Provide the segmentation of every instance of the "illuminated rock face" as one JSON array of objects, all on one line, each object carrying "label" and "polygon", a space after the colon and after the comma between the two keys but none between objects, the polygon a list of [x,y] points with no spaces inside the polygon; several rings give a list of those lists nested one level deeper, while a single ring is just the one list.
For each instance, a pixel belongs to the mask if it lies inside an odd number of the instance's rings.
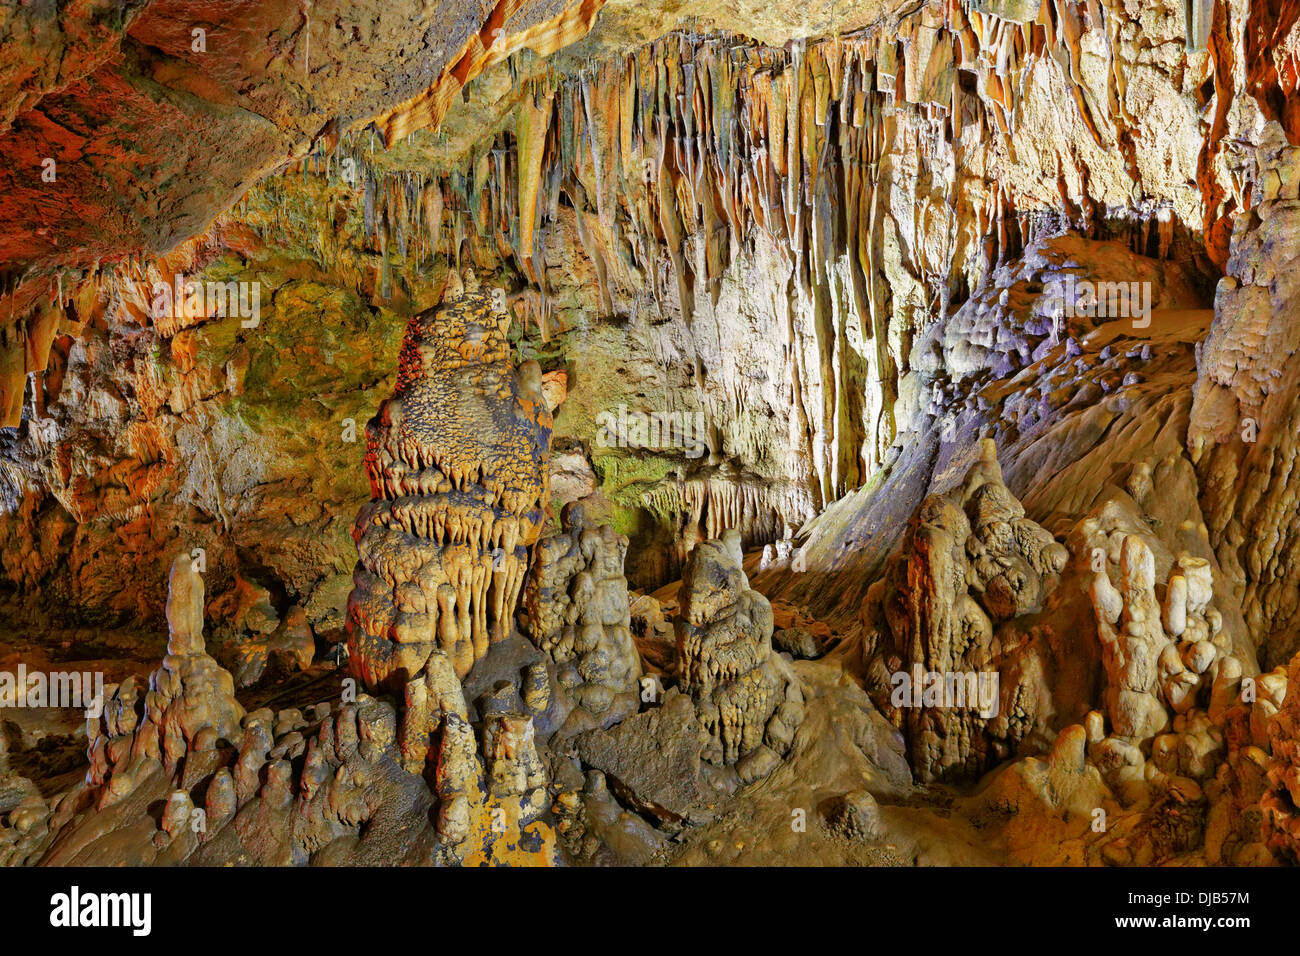
[{"label": "illuminated rock face", "polygon": [[348,607],[349,650],[355,672],[368,686],[399,685],[419,673],[434,650],[444,651],[460,679],[486,654],[491,641],[507,633],[527,568],[528,550],[540,534],[548,491],[547,460],[552,419],[542,394],[540,368],[532,361],[515,370],[510,364],[509,317],[469,273],[463,285],[454,275],[441,305],[412,318],[401,352],[396,392],[368,425],[366,463],[373,499],[359,514],[354,532],[360,554]]}]

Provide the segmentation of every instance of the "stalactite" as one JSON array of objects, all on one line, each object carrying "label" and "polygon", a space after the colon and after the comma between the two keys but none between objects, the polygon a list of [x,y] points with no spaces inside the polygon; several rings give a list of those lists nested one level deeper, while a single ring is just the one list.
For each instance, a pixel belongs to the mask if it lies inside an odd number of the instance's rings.
[{"label": "stalactite", "polygon": [[[358,133],[341,135],[323,175],[339,176],[339,154],[354,160],[364,203],[364,234],[381,261],[381,289],[391,294],[409,260],[503,261],[523,282],[509,297],[516,318],[548,339],[556,306],[544,248],[571,224],[593,266],[598,311],[609,314],[632,293],[644,295],[694,328],[698,312],[716,304],[739,251],[761,239],[775,248],[773,310],[787,319],[793,443],[818,449],[810,484],[819,503],[839,497],[877,470],[894,435],[893,402],[907,365],[911,336],[1027,243],[1041,226],[1032,206],[1042,198],[1013,180],[991,189],[965,166],[991,140],[1009,146],[1026,105],[1028,77],[1042,61],[1058,72],[1094,142],[1112,144],[1132,125],[1124,110],[1127,70],[1117,55],[1120,18],[1105,4],[1047,0],[1034,18],[1016,22],[955,1],[918,11],[896,30],[876,29],[772,50],[727,36],[705,40],[680,31],[575,77],[537,76],[520,94],[506,128],[451,165],[420,178],[384,172],[366,159],[383,142],[437,118],[439,93]],[[1155,218],[1147,228],[1135,224],[1129,242],[1167,254],[1181,233],[1175,220]],[[1104,92],[1089,93],[1080,66],[1089,31],[1100,31]],[[1079,230],[1099,228],[1084,169],[1082,196],[1069,216]],[[465,47],[473,70],[496,57],[485,33]],[[931,191],[900,207],[898,193],[913,175]],[[509,35],[509,3],[502,0],[495,23]],[[917,156],[917,170],[899,168],[902,155]]]}]

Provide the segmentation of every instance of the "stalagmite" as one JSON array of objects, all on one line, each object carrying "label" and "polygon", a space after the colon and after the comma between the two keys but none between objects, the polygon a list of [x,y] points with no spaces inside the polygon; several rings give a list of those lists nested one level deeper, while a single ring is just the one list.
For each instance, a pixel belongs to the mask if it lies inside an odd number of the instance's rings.
[{"label": "stalagmite", "polygon": [[734,765],[745,783],[767,775],[790,748],[795,733],[804,718],[804,698],[799,680],[787,662],[772,651],[773,610],[765,597],[750,589],[741,562],[739,533],[730,530],[722,539],[700,542],[691,553],[682,579],[679,617],[675,620],[679,677],[693,701],[699,721],[709,736],[703,758],[716,765]]},{"label": "stalagmite", "polygon": [[867,642],[869,683],[878,706],[904,730],[914,772],[924,780],[973,779],[1016,750],[1024,739],[1043,729],[1052,715],[1036,709],[1048,695],[1040,685],[1042,667],[1034,658],[1050,653],[1043,644],[1018,633],[1022,619],[1041,610],[1066,563],[1067,551],[1046,530],[1026,517],[1024,508],[1005,487],[993,440],[985,439],[963,482],[946,494],[927,497],[911,521],[906,537],[887,565],[884,583],[870,596],[862,614],[869,634]]},{"label": "stalagmite", "polygon": [[565,688],[584,715],[571,715],[560,735],[614,723],[638,709],[642,666],[631,634],[627,583],[622,570],[628,540],[608,527],[589,527],[581,505],[572,501],[563,509],[563,532],[540,540],[527,577],[522,603],[527,615],[526,630],[537,645],[551,657],[559,670],[558,683]]},{"label": "stalagmite", "polygon": [[368,686],[400,686],[418,674],[436,649],[445,653],[462,679],[493,642],[507,635],[523,581],[530,547],[540,534],[549,476],[547,461],[551,421],[536,363],[511,368],[507,313],[495,309],[492,295],[467,271],[463,285],[454,273],[442,305],[412,318],[401,353],[396,391],[367,427],[366,466],[374,499],[359,515],[354,533],[360,554],[348,610],[350,660]]}]

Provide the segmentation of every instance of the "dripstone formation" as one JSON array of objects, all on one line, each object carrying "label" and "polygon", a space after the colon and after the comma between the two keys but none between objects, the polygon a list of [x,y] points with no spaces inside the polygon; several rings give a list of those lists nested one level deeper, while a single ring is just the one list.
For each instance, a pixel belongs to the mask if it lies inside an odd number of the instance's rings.
[{"label": "dripstone formation", "polygon": [[[553,725],[549,674],[537,651],[511,633],[513,611],[543,518],[550,419],[535,362],[514,373],[505,336],[509,324],[470,275],[453,282],[442,306],[412,319],[401,355],[397,390],[369,427],[366,462],[375,500],[361,510],[356,535],[360,557],[349,607],[351,664],[363,682],[397,689],[398,698],[370,698],[345,679],[338,695],[307,708],[247,712],[234,696],[234,678],[206,653],[203,637],[203,581],[187,554],[175,559],[167,603],[169,653],[142,697],[131,680],[110,688],[103,714],[90,723],[90,765],[84,789],[61,803],[41,850],[49,861],[224,864],[553,862],[554,838],[542,816],[551,803],[537,720]],[[622,551],[615,539],[612,561],[598,563],[601,580],[621,572]],[[158,831],[144,811],[156,799],[167,801]],[[87,806],[108,814],[103,825],[77,816]],[[626,586],[622,585],[623,634],[628,642]],[[505,648],[479,674],[491,646]]]},{"label": "dripstone formation", "polygon": [[104,807],[128,796],[136,786],[142,769],[150,770],[159,759],[168,775],[174,773],[191,750],[212,750],[220,741],[232,745],[241,738],[240,723],[246,713],[235,697],[233,676],[207,654],[203,632],[203,582],[188,554],[176,557],[170,573],[167,613],[169,631],[168,652],[142,698],[132,679],[107,692],[102,715],[88,721],[88,749],[90,760],[87,783],[100,788],[99,805]]},{"label": "dripstone formation", "polygon": [[[482,754],[461,686],[439,650],[425,673],[408,687],[406,706],[348,691],[304,708],[245,710],[233,697],[233,678],[205,653],[202,635],[203,583],[184,554],[174,564],[167,610],[172,636],[167,657],[142,696],[131,681],[109,688],[103,714],[90,722],[90,768],[82,785],[45,804],[37,794],[19,794],[10,817],[14,859],[76,865],[421,865],[490,862],[555,863],[553,833],[539,818],[549,801],[531,717],[492,712],[481,720]],[[149,808],[163,806],[158,820]]]},{"label": "dripstone formation", "polygon": [[926,498],[913,518],[903,543],[887,564],[885,578],[872,589],[864,613],[868,636],[868,671],[877,706],[905,731],[914,772],[925,781],[976,777],[1015,751],[1021,741],[1043,727],[1038,705],[1050,696],[1040,685],[1039,667],[1025,664],[1039,653],[1038,643],[1015,621],[1040,610],[1069,556],[1065,548],[1030,518],[1004,484],[993,441],[982,441],[979,458],[954,490]]},{"label": "dripstone formation", "polygon": [[1222,730],[1212,726],[1207,713],[1212,696],[1218,698],[1217,712],[1222,713],[1239,695],[1243,670],[1218,610],[1212,606],[1214,578],[1208,561],[1183,554],[1171,568],[1162,601],[1157,597],[1154,553],[1138,534],[1116,535],[1119,553],[1119,587],[1112,583],[1107,568],[1095,572],[1091,589],[1108,681],[1104,699],[1112,733],[1096,745],[1096,759],[1116,787],[1142,780],[1145,752],[1162,771],[1202,780],[1214,772],[1223,741]]},{"label": "dripstone formation", "polygon": [[623,565],[629,541],[609,527],[590,528],[582,505],[570,502],[562,512],[563,531],[542,540],[537,547],[523,597],[528,635],[556,664],[558,682],[575,706],[561,732],[562,737],[597,726],[608,727],[639,708],[641,661],[631,633],[629,596]]},{"label": "dripstone formation", "polygon": [[[7,4],[0,23],[0,517],[0,865],[1267,865],[1300,863],[1300,12],[1300,0],[809,0],[801,4],[578,0],[350,4],[341,22],[318,4],[116,2]],[[71,668],[105,690],[102,711],[67,702]]]},{"label": "dripstone formation", "polygon": [[721,540],[701,541],[688,558],[680,591],[680,615],[675,622],[678,657],[678,675],[682,688],[694,700],[698,719],[708,735],[703,757],[713,765],[734,765],[744,783],[768,774],[790,748],[797,729],[804,717],[804,700],[800,682],[787,661],[772,651],[773,615],[769,601],[751,588],[742,566],[743,556],[739,532],[727,531]]},{"label": "dripstone formation", "polygon": [[396,391],[367,426],[366,464],[373,501],[360,512],[354,532],[360,555],[348,604],[349,648],[353,669],[369,686],[399,687],[420,672],[434,650],[446,654],[457,677],[464,678],[493,642],[507,634],[528,565],[528,549],[539,537],[548,490],[547,457],[552,418],[542,393],[540,369],[534,361],[513,370],[506,336],[510,320],[469,272],[463,286],[453,273],[442,305],[412,318],[401,350]]}]

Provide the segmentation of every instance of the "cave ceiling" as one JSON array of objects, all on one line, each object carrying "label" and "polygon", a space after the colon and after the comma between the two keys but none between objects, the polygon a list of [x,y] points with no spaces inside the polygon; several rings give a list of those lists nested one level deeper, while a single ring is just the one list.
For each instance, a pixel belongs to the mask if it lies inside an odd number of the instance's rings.
[{"label": "cave ceiling", "polygon": [[[818,0],[807,4],[607,2],[603,0],[503,0],[496,4],[315,2],[257,0],[236,4],[175,0],[57,4],[51,1],[9,6],[0,16],[0,103],[0,191],[0,268],[12,284],[35,271],[78,268],[135,255],[159,255],[198,233],[260,178],[374,120],[389,145],[442,120],[442,112],[462,102],[461,85],[521,49],[536,52],[529,64],[561,51],[549,70],[580,70],[584,63],[626,51],[686,25],[695,32],[731,32],[771,43],[859,28],[899,9],[903,3]],[[41,178],[52,158],[55,183]]]}]

